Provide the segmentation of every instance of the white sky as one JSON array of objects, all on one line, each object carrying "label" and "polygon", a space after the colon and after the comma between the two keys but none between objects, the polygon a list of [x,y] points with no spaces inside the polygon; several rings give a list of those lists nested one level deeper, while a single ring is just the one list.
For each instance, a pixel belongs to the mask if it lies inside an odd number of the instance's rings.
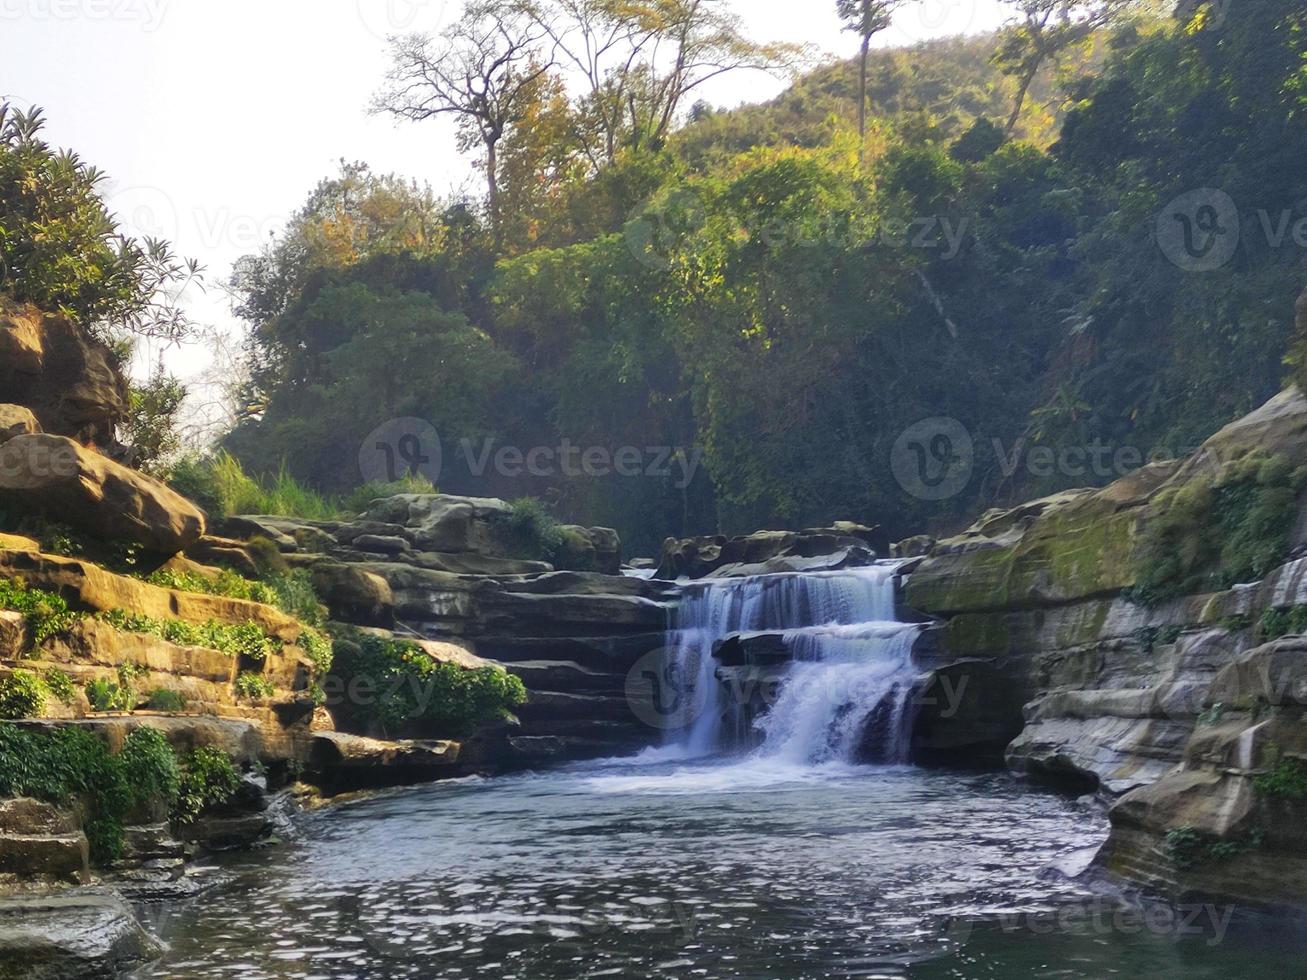
[{"label": "white sky", "polygon": [[[130,231],[169,238],[181,255],[200,259],[210,281],[224,281],[235,258],[258,248],[342,157],[366,161],[376,170],[427,180],[437,192],[480,188],[469,163],[454,151],[451,129],[443,123],[401,124],[366,115],[365,108],[387,67],[384,37],[395,32],[438,29],[459,13],[463,0],[0,0],[0,94],[21,105],[39,104],[47,111],[47,140],[74,149],[108,175],[110,205]],[[735,0],[757,39],[811,42],[824,51],[850,57],[857,40],[841,32],[833,0]],[[894,47],[926,38],[991,29],[1001,20],[999,0],[923,0],[900,15],[878,44]],[[702,94],[719,107],[770,98],[784,85],[754,72],[721,80]],[[187,297],[196,319],[224,328],[237,329],[222,292]],[[169,367],[186,377],[204,366],[206,351],[193,348],[168,354]]]}]

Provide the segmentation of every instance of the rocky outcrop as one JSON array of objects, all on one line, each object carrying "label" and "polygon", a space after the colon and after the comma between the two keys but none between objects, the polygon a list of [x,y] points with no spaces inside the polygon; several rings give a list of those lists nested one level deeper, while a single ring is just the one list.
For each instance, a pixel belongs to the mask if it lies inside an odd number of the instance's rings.
[{"label": "rocky outcrop", "polygon": [[0,298],[0,392],[6,401],[30,408],[44,432],[70,437],[82,443],[105,447],[112,446],[116,427],[128,411],[128,385],[123,375],[118,371],[108,348],[64,317],[43,314],[39,310]]},{"label": "rocky outcrop", "polygon": [[0,404],[0,445],[16,436],[30,434],[38,434],[42,431],[39,423],[34,414],[26,407],[9,404]]},{"label": "rocky outcrop", "polygon": [[461,749],[459,742],[444,740],[410,740],[388,741],[336,732],[322,732],[314,737],[307,763],[326,792],[336,793],[367,788],[433,781],[445,775],[456,775]]},{"label": "rocky outcrop", "polygon": [[160,482],[116,463],[64,436],[26,433],[9,439],[0,446],[0,489],[24,506],[81,529],[102,541],[135,544],[162,555],[173,555],[199,540],[206,528],[201,510]]},{"label": "rocky outcrop", "polygon": [[[1172,896],[1213,895],[1264,905],[1307,902],[1300,829],[1307,814],[1307,775],[1299,787],[1295,759],[1307,760],[1307,724],[1298,695],[1307,690],[1307,647],[1299,636],[1257,646],[1271,623],[1293,624],[1307,604],[1307,562],[1297,550],[1261,579],[1213,593],[1187,595],[1150,606],[1133,601],[1147,532],[1184,493],[1253,453],[1278,456],[1292,468],[1307,464],[1307,400],[1291,387],[1248,416],[1220,430],[1187,460],[1150,465],[1100,490],[1071,491],[984,516],[962,535],[937,542],[905,578],[905,605],[936,620],[942,663],[931,682],[973,685],[951,717],[925,710],[918,719],[914,744],[920,758],[964,762],[992,751],[995,736],[1012,732],[1004,753],[1009,767],[1080,790],[1094,790],[1111,808],[1112,833],[1098,867]],[[1301,502],[1290,548],[1307,544],[1307,510]]]},{"label": "rocky outcrop", "polygon": [[764,531],[745,536],[727,537],[723,535],[685,539],[669,538],[664,544],[656,576],[662,579],[744,576],[780,572],[832,570],[870,564],[875,558],[873,547],[875,528],[842,521],[829,528],[794,531]]},{"label": "rocky outcrop", "polygon": [[111,893],[87,891],[36,898],[0,898],[0,980],[77,980],[121,976],[135,966],[161,955],[162,950],[142,927],[124,901]]}]

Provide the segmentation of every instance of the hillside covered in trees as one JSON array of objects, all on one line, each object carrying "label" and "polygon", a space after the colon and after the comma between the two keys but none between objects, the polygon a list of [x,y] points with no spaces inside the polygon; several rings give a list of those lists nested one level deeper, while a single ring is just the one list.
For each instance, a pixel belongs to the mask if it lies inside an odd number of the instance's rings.
[{"label": "hillside covered in trees", "polygon": [[[1174,457],[1279,390],[1293,355],[1293,301],[1304,285],[1307,203],[1307,13],[1290,0],[1195,3],[1163,18],[1113,10],[1045,57],[1028,18],[1002,33],[869,54],[867,118],[858,130],[859,61],[810,70],[774,102],[724,112],[698,101],[698,79],[720,67],[785,69],[804,52],[748,42],[731,18],[625,25],[625,37],[674,35],[683,56],[670,71],[636,56],[617,67],[586,60],[569,3],[516,4],[506,32],[486,37],[476,7],[443,37],[394,39],[395,69],[376,95],[376,110],[414,121],[451,113],[488,182],[484,201],[442,201],[421,184],[350,162],[315,188],[281,238],[238,264],[232,283],[251,331],[244,417],[222,444],[253,473],[288,472],[323,491],[344,492],[363,482],[358,451],[372,430],[393,418],[424,418],[442,437],[442,491],[545,499],[560,518],[616,526],[636,553],[653,550],[664,535],[819,525],[841,517],[881,524],[891,533],[950,526],[985,506],[1067,486],[1103,484],[1153,456]],[[891,457],[902,434],[923,419],[956,419],[972,442],[964,477],[948,494],[919,493],[896,477]],[[642,475],[577,475],[484,465],[487,449],[571,446],[639,449]],[[478,110],[441,87],[471,77],[504,44]],[[1063,456],[1036,464],[1035,447],[1056,447]]]}]

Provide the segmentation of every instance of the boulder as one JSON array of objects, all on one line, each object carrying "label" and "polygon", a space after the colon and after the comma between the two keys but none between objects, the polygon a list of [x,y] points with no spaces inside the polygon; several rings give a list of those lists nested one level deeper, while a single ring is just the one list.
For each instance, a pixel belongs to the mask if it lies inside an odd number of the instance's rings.
[{"label": "boulder", "polygon": [[664,579],[742,576],[775,572],[831,570],[870,564],[876,559],[872,544],[877,529],[849,522],[837,522],[833,527],[793,531],[761,531],[754,534],[729,538],[723,535],[683,539],[669,538],[664,544],[656,576]]},{"label": "boulder", "polygon": [[386,579],[357,566],[329,560],[321,560],[313,563],[309,568],[315,590],[328,608],[333,619],[357,625],[388,628],[394,625],[394,596]]},{"label": "boulder", "polygon": [[617,531],[607,528],[590,528],[573,525],[561,526],[564,542],[556,563],[560,568],[594,571],[611,575],[621,574],[621,544]]},{"label": "boulder", "polygon": [[124,901],[115,894],[84,892],[36,898],[0,898],[0,980],[76,980],[120,976],[136,965],[159,956],[162,950],[142,927]]},{"label": "boulder", "polygon": [[42,432],[41,426],[33,413],[26,407],[9,404],[0,404],[0,444],[18,435],[37,434]]},{"label": "boulder", "polygon": [[116,463],[64,436],[32,434],[16,436],[0,446],[0,489],[8,491],[24,504],[103,540],[135,544],[161,554],[176,554],[197,541],[205,533],[205,517],[194,505],[157,480]]},{"label": "boulder", "polygon": [[0,298],[0,390],[8,401],[30,408],[45,432],[71,437],[81,442],[104,447],[113,446],[116,427],[128,411],[128,382],[116,367],[109,348],[64,317],[44,314],[35,308]]},{"label": "boulder", "polygon": [[404,494],[374,501],[363,516],[365,520],[402,526],[418,550],[453,553],[474,552],[499,557],[513,557],[511,543],[503,532],[502,522],[512,513],[506,501],[495,498],[476,498],[439,494]]},{"label": "boulder", "polygon": [[422,782],[448,775],[459,760],[461,746],[458,742],[438,740],[412,740],[388,741],[335,732],[319,732],[314,735],[310,746],[308,766],[316,775],[316,783],[328,792],[341,792],[372,787]]}]

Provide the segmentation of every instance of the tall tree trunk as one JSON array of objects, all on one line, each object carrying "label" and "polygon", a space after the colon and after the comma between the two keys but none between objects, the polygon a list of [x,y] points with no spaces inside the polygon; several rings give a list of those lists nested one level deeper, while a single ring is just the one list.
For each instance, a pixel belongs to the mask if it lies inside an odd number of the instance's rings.
[{"label": "tall tree trunk", "polygon": [[497,140],[486,139],[486,149],[487,185],[488,194],[487,203],[488,215],[491,227],[493,243],[497,253],[500,249],[502,243],[501,226],[499,207],[499,189],[497,167]]},{"label": "tall tree trunk", "polygon": [[859,163],[865,162],[865,152],[868,82],[869,47],[871,40],[871,34],[864,34],[861,50],[859,89]]},{"label": "tall tree trunk", "polygon": [[1006,126],[1005,133],[1008,137],[1012,135],[1017,125],[1030,88],[1039,69],[1040,61],[1035,61],[1022,76],[1020,82],[1015,104]]}]

